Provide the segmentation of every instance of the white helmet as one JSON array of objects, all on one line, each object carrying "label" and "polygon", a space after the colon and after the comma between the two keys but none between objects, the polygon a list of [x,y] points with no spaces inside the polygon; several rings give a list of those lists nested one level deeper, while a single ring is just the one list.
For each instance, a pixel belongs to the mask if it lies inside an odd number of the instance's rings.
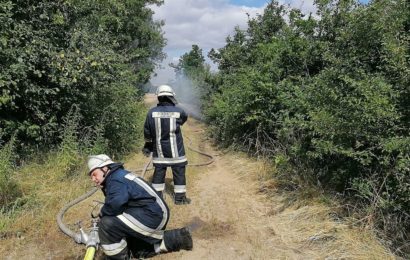
[{"label": "white helmet", "polygon": [[172,88],[168,85],[161,85],[157,88],[156,95],[159,96],[169,96],[174,97],[175,95],[175,93]]},{"label": "white helmet", "polygon": [[98,168],[101,168],[110,164],[111,164],[115,163],[110,159],[110,157],[104,154],[101,154],[97,155],[92,155],[88,157],[88,164],[89,174],[94,170]]},{"label": "white helmet", "polygon": [[175,98],[175,93],[173,89],[168,85],[160,85],[157,89],[156,93],[157,97],[163,96],[167,96],[174,104],[177,104],[177,102]]}]

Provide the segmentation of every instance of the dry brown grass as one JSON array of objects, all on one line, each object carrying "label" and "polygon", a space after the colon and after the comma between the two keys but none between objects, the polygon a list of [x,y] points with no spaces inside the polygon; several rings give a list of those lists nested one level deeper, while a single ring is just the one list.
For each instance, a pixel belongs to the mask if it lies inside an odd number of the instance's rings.
[{"label": "dry brown grass", "polygon": [[346,219],[341,219],[337,217],[340,206],[337,201],[332,201],[316,189],[309,187],[303,188],[297,191],[287,192],[280,190],[281,184],[271,176],[272,169],[265,169],[266,171],[261,171],[257,174],[260,185],[260,192],[266,195],[271,202],[271,207],[267,213],[271,218],[272,225],[270,227],[276,235],[281,234],[277,242],[287,246],[279,248],[285,249],[291,249],[297,254],[296,259],[301,259],[302,254],[305,258],[313,259],[395,259],[396,257],[385,247],[381,243],[371,229],[355,227],[350,224],[352,220]]},{"label": "dry brown grass", "polygon": [[5,231],[14,235],[1,241],[0,254],[7,257],[6,259],[36,259],[55,258],[63,253],[65,255],[74,255],[79,256],[81,252],[74,247],[61,246],[66,245],[69,240],[61,233],[56,224],[56,216],[58,212],[65,204],[91,188],[91,184],[86,175],[78,176],[78,174],[85,174],[85,168],[81,168],[73,172],[66,173],[58,168],[57,157],[55,154],[51,154],[47,164],[42,164],[32,163],[20,169],[15,176],[18,179],[23,191],[26,204],[19,211],[13,219],[13,222],[5,228]]}]

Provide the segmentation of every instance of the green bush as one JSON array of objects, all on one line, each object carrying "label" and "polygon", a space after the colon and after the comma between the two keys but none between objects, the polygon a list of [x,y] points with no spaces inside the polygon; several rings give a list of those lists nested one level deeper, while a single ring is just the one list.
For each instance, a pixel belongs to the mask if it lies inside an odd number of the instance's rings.
[{"label": "green bush", "polygon": [[0,130],[3,140],[9,140],[14,133],[19,141],[16,145],[17,151],[25,150],[34,152],[40,145],[44,148],[56,147],[61,140],[60,133],[65,124],[64,120],[73,105],[78,107],[81,118],[78,125],[82,129],[96,127],[102,128],[104,137],[109,141],[109,147],[115,152],[121,153],[128,150],[139,137],[131,132],[136,129],[134,122],[141,112],[138,102],[142,96],[141,86],[147,82],[157,62],[163,58],[162,48],[165,44],[161,31],[161,23],[152,21],[152,12],[145,4],[161,4],[156,0],[98,1],[90,5],[88,1],[81,0],[59,1],[44,0],[33,2],[18,0],[0,2],[0,21],[2,28],[0,35]]},{"label": "green bush", "polygon": [[306,151],[306,160],[311,161],[313,167],[326,169],[323,178],[327,179],[336,186],[344,189],[352,177],[364,176],[382,168],[387,169],[391,167],[389,160],[381,150],[381,143],[384,139],[394,137],[398,130],[400,115],[395,104],[398,94],[382,77],[357,72],[352,76],[340,73],[341,69],[329,69],[323,71],[306,89],[305,101],[308,120],[301,122],[302,127],[309,136],[309,147]]},{"label": "green bush", "polygon": [[[329,191],[341,194],[358,208],[366,208],[363,213],[371,215],[375,225],[390,238],[400,254],[405,254],[408,249],[410,214],[409,192],[410,180],[409,140],[410,132],[409,102],[410,92],[409,36],[410,10],[406,1],[374,1],[366,5],[348,0],[316,0],[319,19],[311,15],[305,16],[298,10],[287,10],[274,1],[267,6],[263,14],[249,20],[247,30],[235,29],[234,35],[228,38],[225,46],[216,51],[212,50],[208,55],[218,64],[219,70],[214,77],[212,91],[205,111],[212,135],[222,145],[232,145],[255,154],[262,153],[273,158],[282,177],[287,175],[292,187],[309,182]],[[284,19],[286,13],[288,20]]]},{"label": "green bush", "polygon": [[13,203],[18,198],[22,196],[21,190],[17,183],[12,177],[14,170],[14,155],[15,157],[14,150],[14,136],[9,142],[1,146],[0,147],[0,211],[4,211],[11,207]]},{"label": "green bush", "polygon": [[64,131],[62,130],[61,138],[62,140],[59,146],[55,160],[55,164],[54,162],[53,165],[56,169],[56,174],[59,173],[63,174],[63,177],[72,175],[73,172],[78,168],[80,164],[78,163],[81,159],[80,150],[80,145],[78,137],[78,130],[80,119],[80,115],[78,110],[74,106],[65,119]]}]

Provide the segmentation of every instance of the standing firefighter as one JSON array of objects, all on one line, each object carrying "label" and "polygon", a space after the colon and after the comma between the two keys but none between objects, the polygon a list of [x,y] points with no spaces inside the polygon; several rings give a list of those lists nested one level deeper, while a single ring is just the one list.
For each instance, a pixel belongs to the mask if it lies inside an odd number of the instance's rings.
[{"label": "standing firefighter", "polygon": [[88,160],[89,173],[92,181],[102,188],[105,198],[105,202],[100,213],[100,219],[98,232],[101,246],[108,259],[128,259],[131,250],[133,257],[148,257],[163,252],[179,251],[180,249],[191,250],[193,246],[192,238],[188,228],[164,231],[169,219],[170,213],[165,201],[158,195],[152,186],[136,175],[124,169],[122,163],[114,163],[105,153],[100,155],[90,156]]},{"label": "standing firefighter", "polygon": [[177,103],[173,89],[167,85],[160,85],[157,90],[158,104],[148,112],[144,127],[145,144],[143,149],[143,153],[148,156],[150,152],[153,152],[153,162],[155,169],[152,182],[153,187],[158,191],[161,196],[165,188],[165,178],[166,170],[169,165],[172,168],[174,184],[175,202],[178,205],[190,203],[190,199],[186,197],[186,185],[185,170],[187,163],[181,129],[181,127],[186,121],[188,117],[185,111],[181,108],[175,106]]}]

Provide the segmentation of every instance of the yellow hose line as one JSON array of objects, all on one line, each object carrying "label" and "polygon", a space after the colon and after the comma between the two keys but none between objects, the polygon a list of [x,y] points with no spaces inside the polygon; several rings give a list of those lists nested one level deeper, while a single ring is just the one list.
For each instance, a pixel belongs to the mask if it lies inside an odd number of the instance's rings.
[{"label": "yellow hose line", "polygon": [[96,250],[95,247],[91,247],[93,246],[89,247],[88,247],[85,255],[84,260],[92,260],[94,259],[94,255]]}]

